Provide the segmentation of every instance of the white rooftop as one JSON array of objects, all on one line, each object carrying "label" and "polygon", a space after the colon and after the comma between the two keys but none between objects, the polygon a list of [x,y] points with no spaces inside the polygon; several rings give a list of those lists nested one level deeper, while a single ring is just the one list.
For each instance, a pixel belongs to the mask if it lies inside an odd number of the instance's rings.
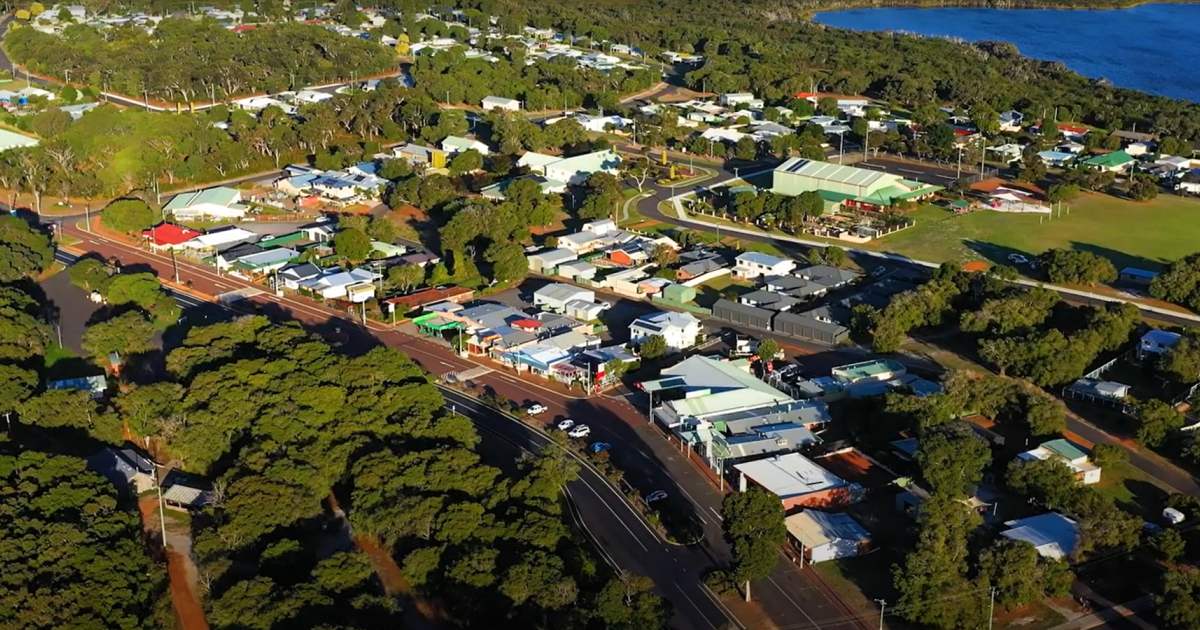
[{"label": "white rooftop", "polygon": [[804,495],[849,485],[846,481],[798,453],[789,454],[737,464],[735,468],[759,485],[783,499]]}]

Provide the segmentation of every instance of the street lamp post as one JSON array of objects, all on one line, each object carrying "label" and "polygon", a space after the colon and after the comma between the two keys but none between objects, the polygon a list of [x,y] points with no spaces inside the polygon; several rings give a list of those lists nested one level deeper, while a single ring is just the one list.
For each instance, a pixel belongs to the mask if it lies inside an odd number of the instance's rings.
[{"label": "street lamp post", "polygon": [[886,601],[883,599],[876,599],[875,601],[880,604],[880,611],[879,630],[883,630],[884,617],[884,613],[886,605]]}]

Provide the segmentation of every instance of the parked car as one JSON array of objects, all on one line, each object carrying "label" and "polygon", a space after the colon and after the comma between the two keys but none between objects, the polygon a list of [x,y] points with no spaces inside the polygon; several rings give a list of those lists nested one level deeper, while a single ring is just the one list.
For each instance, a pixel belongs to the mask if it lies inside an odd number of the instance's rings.
[{"label": "parked car", "polygon": [[1008,261],[1014,264],[1020,265],[1027,264],[1030,260],[1025,256],[1018,253],[1012,253],[1007,256]]},{"label": "parked car", "polygon": [[532,403],[526,407],[526,413],[531,416],[539,415],[547,411],[547,407],[539,403]]},{"label": "parked car", "polygon": [[557,423],[557,428],[561,431],[567,431],[571,429],[575,426],[575,422],[571,418],[566,418]]},{"label": "parked car", "polygon": [[595,442],[590,445],[590,450],[594,453],[599,453],[609,451],[611,448],[611,444],[604,442]]},{"label": "parked car", "polygon": [[647,494],[644,498],[645,502],[648,504],[666,499],[668,495],[665,491],[661,490],[656,490]]},{"label": "parked car", "polygon": [[572,438],[583,438],[590,435],[590,427],[585,424],[580,424],[570,429],[567,433],[568,436]]}]

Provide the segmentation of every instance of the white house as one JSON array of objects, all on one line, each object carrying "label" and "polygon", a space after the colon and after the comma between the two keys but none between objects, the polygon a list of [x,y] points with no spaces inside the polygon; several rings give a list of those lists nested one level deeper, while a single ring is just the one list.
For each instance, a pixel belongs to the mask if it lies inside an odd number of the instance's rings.
[{"label": "white house", "polygon": [[720,104],[727,107],[733,107],[743,105],[750,105],[756,101],[754,94],[745,92],[740,93],[728,93],[722,94],[719,98]]},{"label": "white house", "polygon": [[531,271],[542,273],[553,273],[556,267],[564,263],[576,260],[578,256],[575,252],[561,247],[532,254],[527,256],[527,262]]},{"label": "white house", "polygon": [[521,101],[514,99],[495,96],[489,96],[482,99],[481,106],[486,111],[498,110],[511,111],[521,111]]},{"label": "white house", "polygon": [[374,297],[375,289],[374,282],[380,279],[381,275],[364,268],[359,268],[348,271],[344,271],[334,268],[317,277],[299,283],[300,287],[309,290],[325,299],[345,299],[355,303],[364,302]]},{"label": "white house", "polygon": [[549,180],[573,186],[582,185],[592,173],[603,172],[615,175],[619,172],[621,157],[611,150],[604,150],[563,158],[542,155],[530,156],[531,152],[524,154],[518,162],[518,166],[527,166],[531,171],[541,174]]},{"label": "white house", "polygon": [[216,219],[239,219],[245,216],[248,208],[241,203],[240,191],[229,187],[215,187],[202,190],[183,193],[175,196],[163,207],[164,211],[172,214],[178,222],[205,218]]},{"label": "white house", "polygon": [[796,265],[794,260],[774,256],[758,252],[744,252],[735,259],[734,274],[740,278],[751,279],[766,275],[772,275],[776,276],[787,275],[795,269]]},{"label": "white house", "polygon": [[1069,441],[1061,438],[1046,442],[1033,449],[1018,454],[1018,459],[1027,462],[1038,460],[1058,460],[1067,466],[1079,482],[1085,485],[1097,483],[1101,480],[1101,468],[1089,460],[1088,453]]},{"label": "white house", "polygon": [[1000,130],[1004,132],[1016,133],[1020,131],[1024,120],[1024,116],[1020,111],[1010,110],[999,114]]},{"label": "white house", "polygon": [[566,312],[568,303],[574,301],[595,302],[595,292],[591,290],[564,283],[551,283],[535,291],[533,297],[534,306],[547,310],[561,313]]},{"label": "white house", "polygon": [[800,548],[802,558],[810,564],[847,557],[854,557],[865,551],[870,542],[870,536],[866,529],[847,513],[832,513],[809,509],[785,518],[785,525],[790,537]]},{"label": "white house", "polygon": [[451,135],[443,139],[440,146],[442,150],[448,154],[452,155],[469,150],[474,150],[481,155],[486,156],[490,154],[490,149],[487,144],[475,139]]},{"label": "white house", "polygon": [[1058,560],[1063,560],[1073,553],[1079,541],[1079,530],[1075,521],[1055,512],[1049,512],[1040,515],[1008,521],[1004,524],[1010,528],[1000,533],[1004,537],[1030,543],[1042,557]]},{"label": "white house", "polygon": [[649,337],[657,335],[665,339],[667,347],[674,351],[682,351],[695,345],[699,338],[701,331],[701,323],[699,319],[687,312],[676,312],[665,311],[649,314],[635,319],[629,326],[631,343],[637,344]]}]

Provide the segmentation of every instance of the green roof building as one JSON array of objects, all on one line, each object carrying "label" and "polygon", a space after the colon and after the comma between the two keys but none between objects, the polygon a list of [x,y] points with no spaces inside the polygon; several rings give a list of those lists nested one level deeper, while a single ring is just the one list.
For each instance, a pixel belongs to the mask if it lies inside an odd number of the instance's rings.
[{"label": "green roof building", "polygon": [[1129,165],[1136,159],[1123,150],[1119,150],[1110,153],[1092,157],[1082,162],[1086,167],[1108,172],[1122,172],[1127,169]]},{"label": "green roof building", "polygon": [[774,169],[771,191],[777,194],[792,196],[811,191],[819,192],[828,209],[836,209],[842,206],[873,210],[889,207],[899,202],[927,198],[943,188],[905,179],[897,175],[883,172],[801,158],[791,158]]}]

